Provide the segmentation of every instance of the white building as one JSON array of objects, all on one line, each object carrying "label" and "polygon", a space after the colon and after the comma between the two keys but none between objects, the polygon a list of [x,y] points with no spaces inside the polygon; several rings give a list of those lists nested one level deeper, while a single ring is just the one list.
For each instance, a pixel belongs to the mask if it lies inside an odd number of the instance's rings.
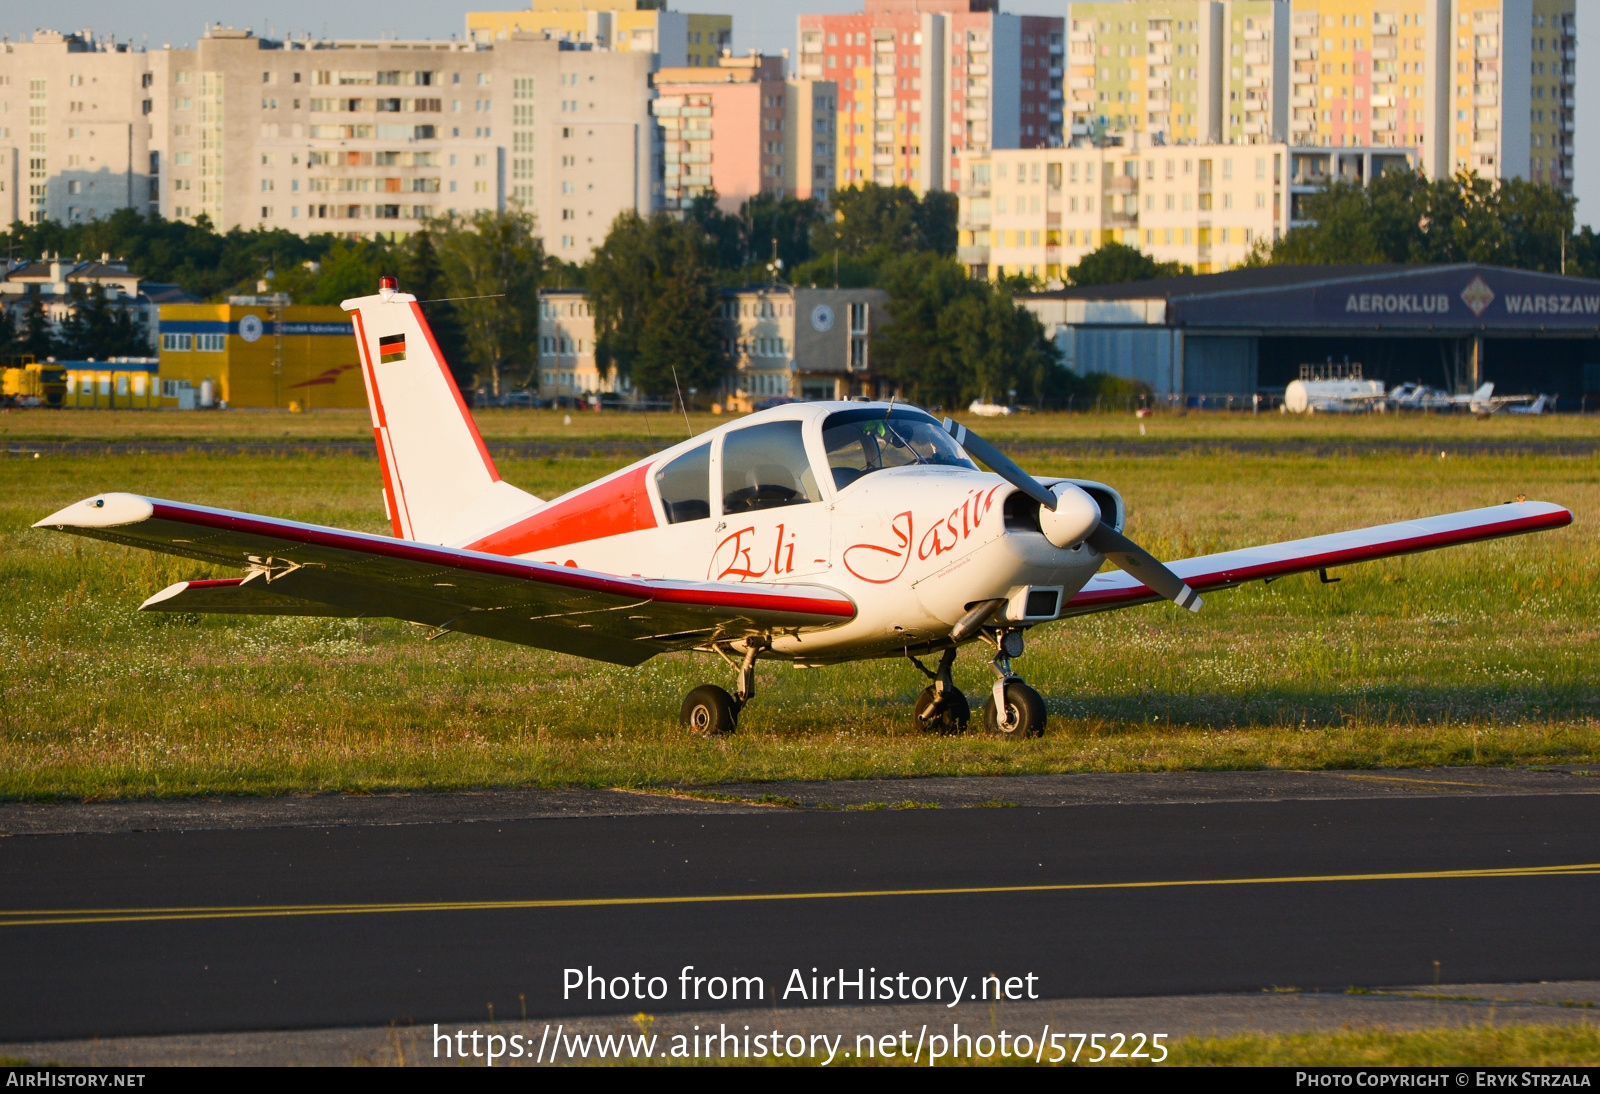
[{"label": "white building", "polygon": [[28,222],[88,220],[127,206],[187,221],[205,215],[216,228],[283,228],[302,234],[329,231],[370,238],[412,233],[424,217],[522,206],[536,214],[548,250],[566,260],[585,259],[619,212],[656,208],[659,172],[656,129],[649,111],[652,53],[600,51],[521,32],[491,42],[269,40],[246,31],[214,26],[194,49],[138,51],[110,41],[39,31],[33,41],[0,44],[0,212]]}]

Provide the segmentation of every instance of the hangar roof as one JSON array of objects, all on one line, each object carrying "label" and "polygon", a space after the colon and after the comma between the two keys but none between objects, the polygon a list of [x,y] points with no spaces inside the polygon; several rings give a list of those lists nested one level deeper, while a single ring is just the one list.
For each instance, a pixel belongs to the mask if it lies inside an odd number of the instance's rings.
[{"label": "hangar roof", "polygon": [[1196,327],[1312,327],[1600,330],[1600,280],[1534,272],[1480,264],[1273,266],[1241,268],[1221,273],[1164,278],[1112,285],[1071,287],[1021,298],[1043,318],[1071,325],[1153,324]]}]

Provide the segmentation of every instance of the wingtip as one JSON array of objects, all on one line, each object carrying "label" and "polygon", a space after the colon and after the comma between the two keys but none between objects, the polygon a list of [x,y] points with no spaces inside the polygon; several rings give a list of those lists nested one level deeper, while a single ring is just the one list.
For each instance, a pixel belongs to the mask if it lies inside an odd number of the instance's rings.
[{"label": "wingtip", "polygon": [[106,528],[136,523],[149,519],[153,514],[153,505],[149,499],[128,493],[106,493],[96,495],[64,508],[34,524],[33,528]]}]

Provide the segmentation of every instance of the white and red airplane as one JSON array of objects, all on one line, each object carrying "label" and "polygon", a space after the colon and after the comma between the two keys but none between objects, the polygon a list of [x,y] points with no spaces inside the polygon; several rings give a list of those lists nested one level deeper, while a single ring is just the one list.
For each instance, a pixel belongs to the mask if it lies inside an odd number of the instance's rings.
[{"label": "white and red airplane", "polygon": [[[392,538],[122,493],[100,494],[69,506],[35,525],[245,570],[244,577],[180,582],[150,597],[141,610],[279,615],[382,616],[631,666],[673,650],[717,653],[737,678],[736,695],[710,684],[691,690],[681,709],[682,723],[708,733],[728,733],[754,690],[757,659],[818,666],[869,658],[906,657],[933,681],[914,704],[914,724],[927,731],[961,732],[971,715],[950,674],[959,646],[979,641],[991,648],[996,681],[983,710],[989,730],[1019,738],[1044,732],[1046,704],[1012,669],[1029,628],[1061,618],[1165,600],[1198,611],[1198,594],[1260,580],[1568,525],[1572,514],[1556,504],[1525,501],[1161,564],[1122,534],[1125,506],[1114,488],[1091,481],[1032,477],[965,427],[906,405],[846,402],[792,403],[733,421],[548,502],[502,481],[414,298],[385,277],[377,294],[349,301],[379,454]],[[939,654],[936,670],[917,659]],[[1100,573],[1108,558],[1123,568]]]}]

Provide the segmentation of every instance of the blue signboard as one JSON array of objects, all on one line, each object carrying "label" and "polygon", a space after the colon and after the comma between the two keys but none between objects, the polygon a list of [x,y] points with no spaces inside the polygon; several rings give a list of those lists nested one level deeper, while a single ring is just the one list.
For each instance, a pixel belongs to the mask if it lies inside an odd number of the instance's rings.
[{"label": "blue signboard", "polygon": [[1318,327],[1441,329],[1600,330],[1600,281],[1479,265],[1461,265],[1378,272],[1367,276],[1336,276],[1326,281],[1171,297],[1167,320],[1189,326]]}]

